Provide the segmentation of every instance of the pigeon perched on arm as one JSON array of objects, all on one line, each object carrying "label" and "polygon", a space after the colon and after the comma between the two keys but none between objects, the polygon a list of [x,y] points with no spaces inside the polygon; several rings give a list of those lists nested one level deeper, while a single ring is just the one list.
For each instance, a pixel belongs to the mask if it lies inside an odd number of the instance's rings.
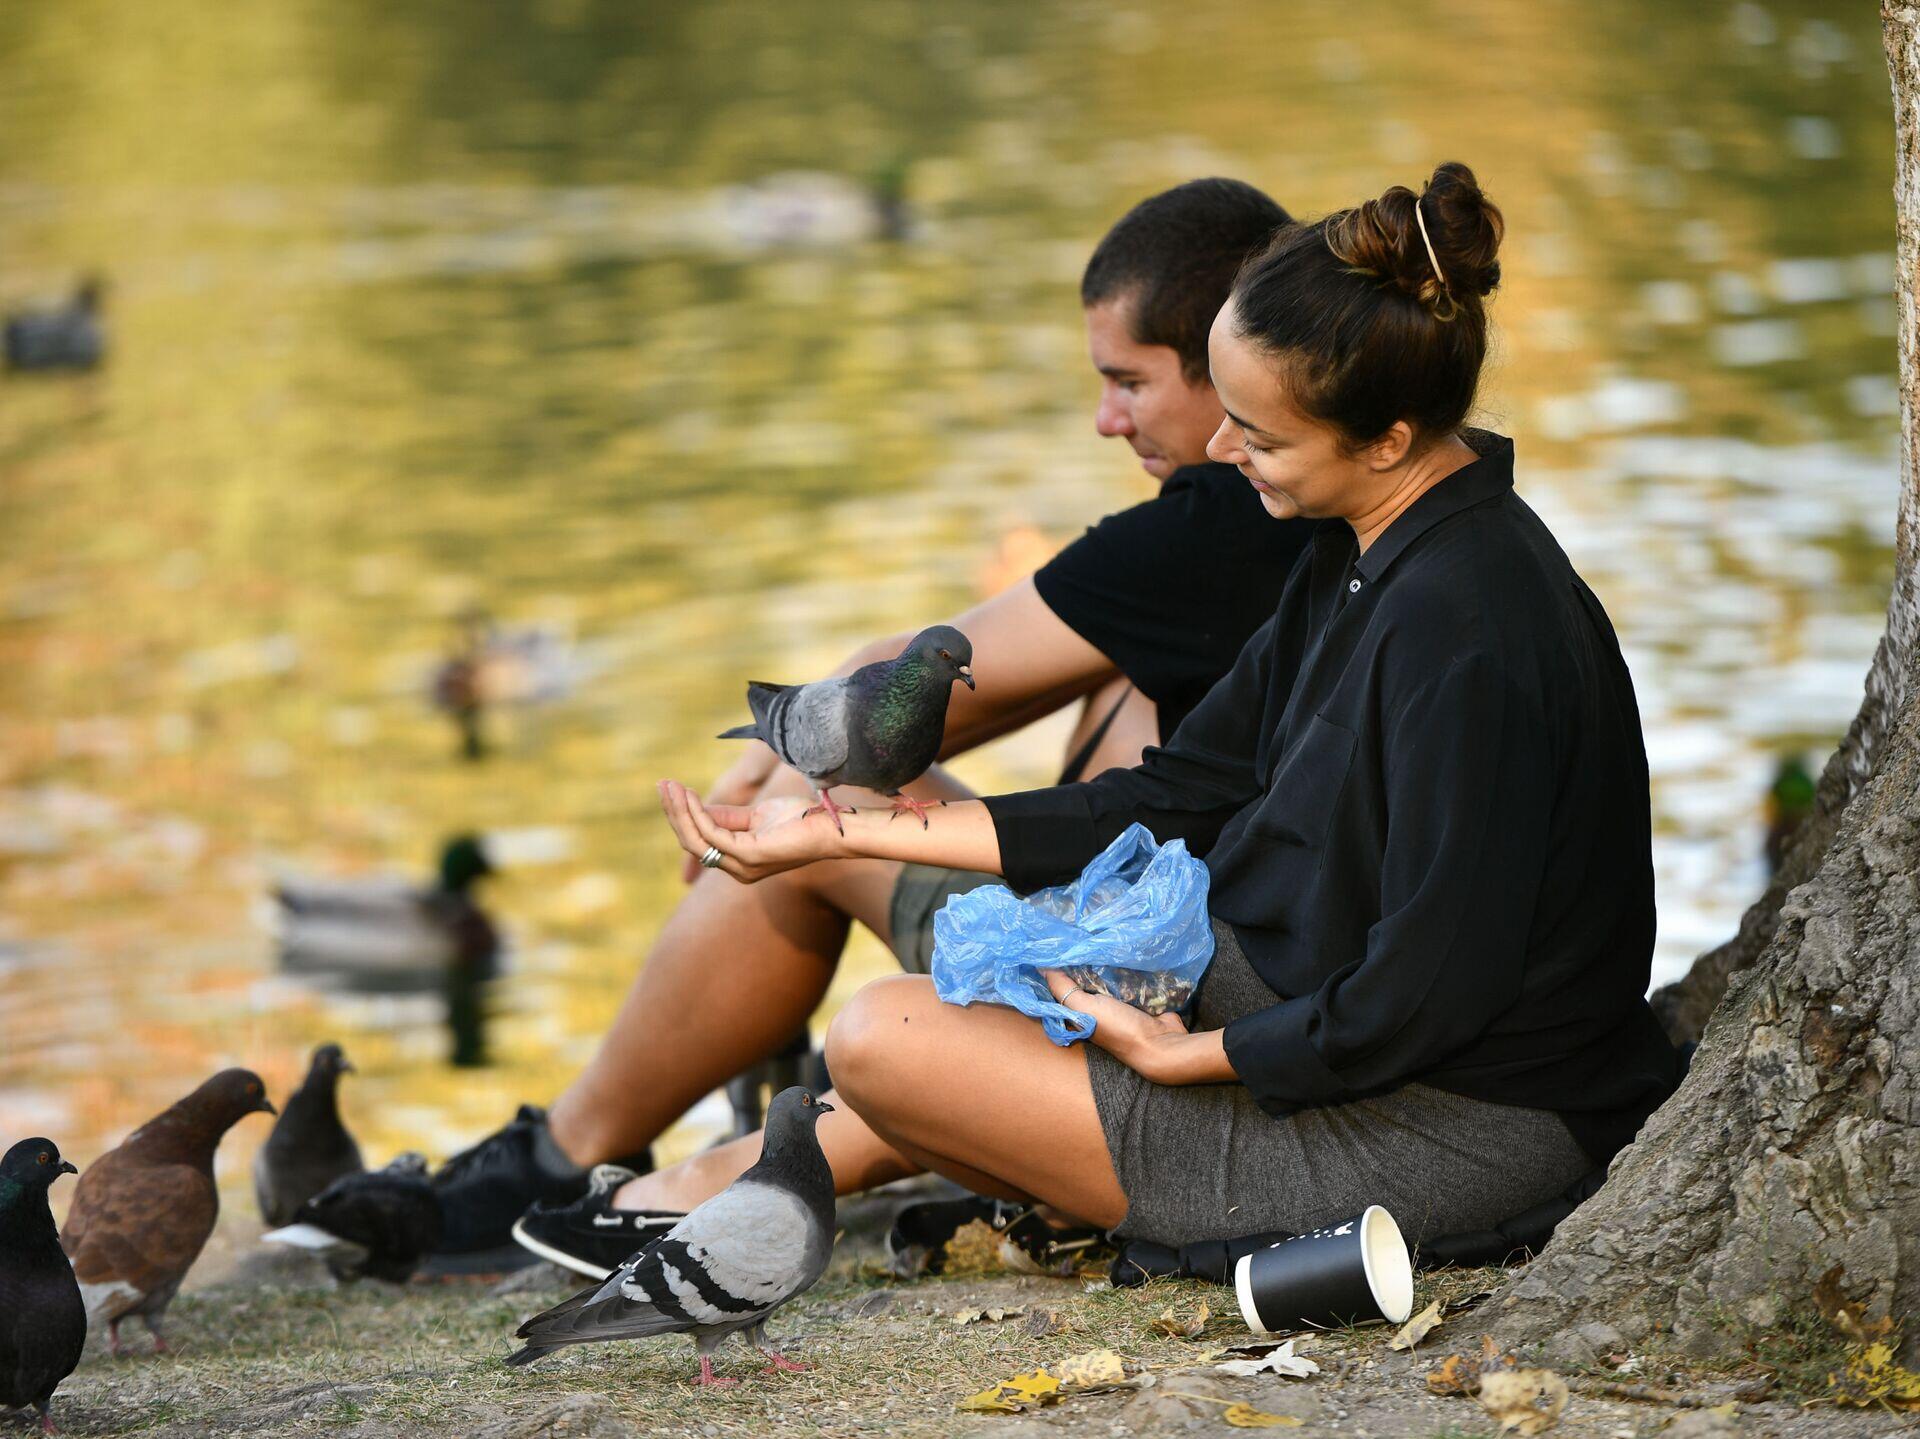
[{"label": "pigeon perched on arm", "polygon": [[755,722],[725,731],[718,738],[758,738],[812,782],[822,805],[839,825],[839,810],[828,792],[833,785],[847,784],[873,789],[894,798],[896,809],[911,810],[926,825],[925,805],[899,792],[931,766],[939,755],[954,680],[975,688],[970,640],[951,626],[936,626],[920,632],[895,659],[868,664],[845,676],[794,686],[749,682],[747,699]]},{"label": "pigeon perched on arm", "polygon": [[368,1276],[403,1285],[425,1257],[437,1248],[442,1238],[442,1212],[428,1175],[425,1156],[411,1152],[399,1156],[378,1172],[343,1175],[299,1208],[290,1225],[262,1235],[264,1241],[310,1250],[322,1257],[335,1278],[344,1282]]},{"label": "pigeon perched on arm", "polygon": [[86,1340],[87,1316],[73,1270],[61,1248],[48,1203],[48,1189],[60,1175],[78,1172],[49,1139],[29,1138],[14,1145],[0,1161],[0,1409],[34,1407],[39,1413],[44,1431],[55,1432],[48,1407],[55,1387],[77,1367]]},{"label": "pigeon perched on arm", "polygon": [[250,1113],[276,1113],[257,1074],[236,1067],[221,1072],[130,1135],[121,1145],[94,1162],[81,1176],[60,1238],[80,1284],[90,1321],[108,1323],[110,1350],[121,1353],[118,1326],[125,1318],[138,1315],[154,1337],[156,1353],[167,1349],[158,1323],[212,1231],[218,1214],[218,1194],[213,1175],[213,1156],[221,1138],[233,1124]]},{"label": "pigeon perched on arm", "polygon": [[735,1383],[713,1375],[713,1353],[726,1338],[740,1332],[772,1360],[769,1370],[801,1368],[768,1346],[763,1328],[773,1312],[814,1285],[826,1267],[834,1238],[834,1181],[814,1128],[819,1116],[834,1109],[798,1086],[781,1091],[770,1106],[760,1160],[719,1194],[697,1206],[664,1235],[627,1260],[609,1279],[526,1321],[516,1333],[528,1343],[505,1361],[524,1366],[568,1345],[678,1333],[691,1334],[697,1346],[702,1386]]},{"label": "pigeon perched on arm", "polygon": [[340,1119],[336,1093],[340,1076],[353,1070],[339,1045],[328,1042],[315,1050],[305,1082],[287,1099],[285,1107],[255,1158],[253,1176],[261,1216],[269,1225],[290,1223],[298,1209],[339,1177],[365,1170],[359,1147]]}]

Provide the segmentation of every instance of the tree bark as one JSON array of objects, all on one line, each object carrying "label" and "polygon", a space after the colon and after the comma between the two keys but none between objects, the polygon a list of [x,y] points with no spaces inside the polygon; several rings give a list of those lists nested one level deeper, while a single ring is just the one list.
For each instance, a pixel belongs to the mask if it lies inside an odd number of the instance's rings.
[{"label": "tree bark", "polygon": [[1686,1083],[1614,1163],[1606,1187],[1564,1223],[1549,1248],[1510,1287],[1497,1308],[1502,1335],[1535,1343],[1564,1359],[1645,1344],[1699,1354],[1733,1351],[1742,1325],[1770,1325],[1789,1309],[1808,1307],[1815,1280],[1842,1264],[1844,1289],[1874,1317],[1920,1314],[1920,1045],[1920,865],[1920,597],[1920,406],[1920,315],[1915,286],[1920,247],[1920,6],[1883,0],[1882,20],[1894,91],[1897,150],[1898,286],[1903,435],[1895,582],[1862,708],[1822,776],[1817,808],[1767,895],[1747,913],[1736,939],[1700,959],[1686,981],[1655,997],[1671,1031],[1705,1033]]}]

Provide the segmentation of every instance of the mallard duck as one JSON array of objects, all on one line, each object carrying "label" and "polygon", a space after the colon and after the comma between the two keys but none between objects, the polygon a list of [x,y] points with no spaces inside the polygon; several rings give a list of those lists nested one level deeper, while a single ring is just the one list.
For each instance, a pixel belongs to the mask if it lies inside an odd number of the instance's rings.
[{"label": "mallard duck", "polygon": [[1767,824],[1764,851],[1770,875],[1777,873],[1792,839],[1814,808],[1817,782],[1800,754],[1792,754],[1781,759],[1767,794],[1765,807]]},{"label": "mallard duck", "polygon": [[106,286],[96,276],[84,279],[71,301],[56,309],[18,312],[8,317],[4,330],[4,349],[7,365],[15,370],[93,369],[104,357],[106,338],[100,311]]},{"label": "mallard duck", "polygon": [[401,876],[381,875],[345,879],[284,877],[273,887],[267,924],[278,943],[282,970],[362,992],[399,993],[444,991],[451,973],[464,973],[479,981],[498,973],[500,934],[473,894],[478,882],[496,871],[486,842],[480,836],[462,833],[443,845],[436,882],[425,887]]},{"label": "mallard duck", "polygon": [[534,627],[503,631],[484,611],[472,610],[461,617],[459,644],[433,672],[430,688],[431,704],[454,721],[460,733],[462,754],[469,760],[483,759],[487,751],[484,717],[487,710],[505,707],[527,707],[551,702],[567,695],[578,682],[581,670],[566,639],[553,629]]}]

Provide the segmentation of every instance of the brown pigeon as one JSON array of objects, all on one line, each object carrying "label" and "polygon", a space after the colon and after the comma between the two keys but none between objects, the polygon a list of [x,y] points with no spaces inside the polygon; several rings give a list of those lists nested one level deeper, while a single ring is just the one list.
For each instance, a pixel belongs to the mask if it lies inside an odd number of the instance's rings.
[{"label": "brown pigeon", "polygon": [[167,1350],[158,1322],[213,1229],[219,1208],[212,1161],[220,1139],[237,1120],[253,1112],[275,1113],[259,1077],[245,1068],[225,1069],[130,1135],[121,1145],[95,1161],[81,1176],[60,1239],[79,1280],[91,1323],[107,1322],[111,1352],[121,1354],[118,1326],[124,1318],[138,1315],[153,1336],[156,1353]]}]

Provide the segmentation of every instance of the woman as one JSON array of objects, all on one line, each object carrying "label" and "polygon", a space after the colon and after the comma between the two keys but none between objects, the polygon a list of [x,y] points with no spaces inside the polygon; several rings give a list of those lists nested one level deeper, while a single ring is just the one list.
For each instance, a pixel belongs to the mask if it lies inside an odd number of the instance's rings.
[{"label": "woman", "polygon": [[[1187,1025],[1052,981],[1057,996],[1098,1019],[1092,1047],[1054,1048],[1035,1023],[1005,1008],[942,1006],[924,977],[889,978],[861,991],[831,1026],[828,1061],[850,1113],[822,1138],[846,1188],[929,1167],[985,1193],[1040,1201],[1123,1234],[1173,1244],[1273,1230],[1304,1230],[1383,1202],[1413,1238],[1489,1227],[1558,1192],[1623,1146],[1676,1082],[1676,1059],[1645,1004],[1654,926],[1646,761],[1631,684],[1606,614],[1513,486],[1511,442],[1463,428],[1487,348],[1484,298],[1497,284],[1502,218],[1463,165],[1439,167],[1421,196],[1399,187],[1360,207],[1285,231],[1243,271],[1209,338],[1212,378],[1228,413],[1208,453],[1241,469],[1273,516],[1324,519],[1271,620],[1162,750],[1088,783],[946,806],[925,830],[868,810],[835,825],[792,802],[709,812],[681,785],[663,784],[663,802],[684,846],[747,882],[803,862],[863,854],[988,870],[1025,889],[1066,879],[1135,819],[1164,841],[1182,837],[1209,865],[1216,952]],[[637,1200],[684,1201],[716,1176],[667,1174]]]}]

